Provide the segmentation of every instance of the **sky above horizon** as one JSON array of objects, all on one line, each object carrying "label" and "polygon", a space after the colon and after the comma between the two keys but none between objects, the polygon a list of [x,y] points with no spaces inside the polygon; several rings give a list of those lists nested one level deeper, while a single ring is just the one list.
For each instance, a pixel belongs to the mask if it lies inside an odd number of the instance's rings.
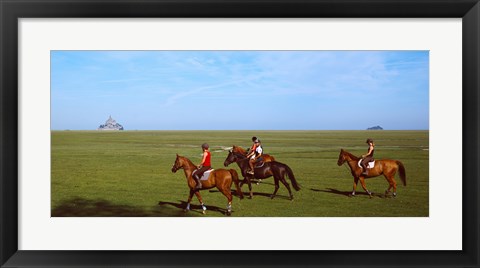
[{"label": "sky above horizon", "polygon": [[51,130],[95,130],[111,116],[127,130],[362,130],[378,125],[387,130],[429,130],[429,51],[51,51]]}]

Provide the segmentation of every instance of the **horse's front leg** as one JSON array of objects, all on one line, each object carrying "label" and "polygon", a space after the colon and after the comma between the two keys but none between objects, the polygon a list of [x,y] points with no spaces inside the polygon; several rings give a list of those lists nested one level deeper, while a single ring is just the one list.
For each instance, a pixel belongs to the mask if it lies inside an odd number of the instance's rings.
[{"label": "horse's front leg", "polygon": [[232,203],[230,200],[227,205],[227,210],[226,214],[229,216],[231,215],[232,211]]},{"label": "horse's front leg", "polygon": [[244,177],[242,181],[240,181],[239,185],[240,189],[243,185],[244,183],[245,185],[246,177]]},{"label": "horse's front leg", "polygon": [[203,202],[202,198],[199,192],[200,191],[196,191],[194,192],[202,207],[202,213],[205,214],[206,214],[206,211],[207,209]]},{"label": "horse's front leg", "polygon": [[372,194],[366,187],[365,180],[363,176],[360,177],[360,182],[362,186],[362,187],[369,196],[371,198],[372,198]]},{"label": "horse's front leg", "polygon": [[253,197],[253,193],[252,189],[251,182],[250,178],[248,176],[244,178],[246,179],[244,180],[247,180],[247,182],[249,190],[249,198],[252,199]]},{"label": "horse's front leg", "polygon": [[352,197],[356,196],[355,195],[358,182],[359,178],[358,177],[354,177],[353,190],[351,194],[349,195]]},{"label": "horse's front leg", "polygon": [[188,212],[190,209],[190,204],[193,197],[194,191],[195,190],[190,189],[189,196],[187,200],[187,205],[185,209],[184,208],[184,212]]}]

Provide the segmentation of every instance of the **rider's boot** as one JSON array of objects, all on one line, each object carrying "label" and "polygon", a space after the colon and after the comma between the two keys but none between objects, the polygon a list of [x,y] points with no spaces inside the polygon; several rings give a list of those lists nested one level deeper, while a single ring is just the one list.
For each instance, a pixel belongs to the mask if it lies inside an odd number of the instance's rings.
[{"label": "rider's boot", "polygon": [[368,175],[368,170],[366,166],[364,165],[362,165],[363,169],[362,175],[366,175],[364,176]]},{"label": "rider's boot", "polygon": [[249,162],[249,167],[250,167],[247,171],[247,173],[253,175],[254,174],[254,170],[253,163]]},{"label": "rider's boot", "polygon": [[201,189],[202,187],[202,185],[200,180],[195,174],[194,177],[196,181],[197,185],[196,185],[195,189]]}]

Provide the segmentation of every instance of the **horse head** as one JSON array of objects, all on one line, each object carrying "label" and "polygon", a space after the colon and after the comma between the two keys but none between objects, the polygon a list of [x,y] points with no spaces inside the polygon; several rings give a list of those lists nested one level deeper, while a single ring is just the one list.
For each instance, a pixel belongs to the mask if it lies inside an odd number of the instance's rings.
[{"label": "horse head", "polygon": [[236,157],[233,151],[233,149],[228,151],[230,152],[229,153],[227,157],[224,162],[224,166],[226,167],[232,163],[236,161]]},{"label": "horse head", "polygon": [[171,170],[172,170],[173,173],[177,173],[175,172],[182,168],[183,168],[184,163],[183,162],[183,157],[182,157],[177,154],[176,157],[176,159],[173,165]]},{"label": "horse head", "polygon": [[343,165],[346,160],[345,153],[346,152],[342,149],[341,149],[337,163],[338,167],[339,166]]},{"label": "horse head", "polygon": [[357,161],[360,159],[347,151],[341,149],[338,161],[337,162],[337,163],[340,167],[344,162]]}]

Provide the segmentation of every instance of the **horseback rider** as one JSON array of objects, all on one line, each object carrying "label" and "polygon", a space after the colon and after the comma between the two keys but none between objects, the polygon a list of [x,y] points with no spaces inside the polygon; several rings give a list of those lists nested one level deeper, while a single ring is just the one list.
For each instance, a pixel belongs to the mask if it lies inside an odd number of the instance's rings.
[{"label": "horseback rider", "polygon": [[207,171],[211,169],[211,153],[209,150],[209,144],[205,143],[201,145],[203,152],[202,162],[196,167],[198,168],[195,172],[193,176],[195,179],[197,184],[195,188],[196,189],[201,189],[202,185],[200,179],[203,175],[205,171]]},{"label": "horseback rider", "polygon": [[368,163],[374,161],[373,154],[374,156],[374,149],[375,145],[373,141],[373,139],[369,138],[366,141],[366,142],[369,146],[367,154],[362,155],[362,157],[361,166],[363,167],[363,171],[362,175],[368,175],[368,171],[367,167]]},{"label": "horseback rider", "polygon": [[253,144],[249,151],[248,155],[247,153],[247,158],[250,158],[249,161],[250,170],[247,171],[248,174],[254,174],[254,163],[260,160],[261,155],[262,157],[263,150],[260,141],[257,137],[253,136],[252,139]]}]

